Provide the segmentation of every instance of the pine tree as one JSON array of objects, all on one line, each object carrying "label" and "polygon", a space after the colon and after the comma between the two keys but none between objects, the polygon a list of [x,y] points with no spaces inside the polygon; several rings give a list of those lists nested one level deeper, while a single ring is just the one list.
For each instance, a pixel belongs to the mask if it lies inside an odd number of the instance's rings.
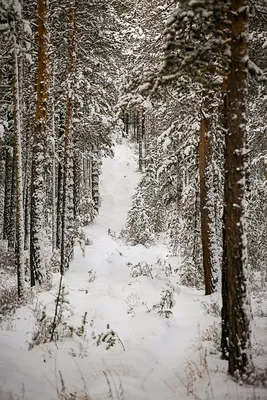
[{"label": "pine tree", "polygon": [[37,14],[36,21],[37,29],[38,59],[36,83],[36,107],[32,161],[31,201],[31,216],[30,239],[30,255],[31,285],[33,286],[37,283],[41,284],[45,281],[46,275],[44,255],[42,251],[44,230],[44,209],[45,193],[44,170],[45,154],[48,129],[47,130],[49,99],[49,54],[48,31],[48,4],[47,0],[38,0],[37,7]]},{"label": "pine tree", "polygon": [[247,118],[247,111],[246,107],[248,84],[248,74],[247,70],[248,56],[248,44],[247,40],[248,28],[248,15],[249,9],[247,0],[232,0],[230,13],[231,23],[231,60],[229,68],[227,100],[228,101],[225,158],[225,195],[224,218],[223,263],[223,278],[227,283],[226,292],[223,292],[223,324],[222,337],[223,343],[228,343],[227,349],[229,360],[229,373],[233,375],[237,374],[242,375],[247,372],[250,365],[250,316],[248,312],[249,307],[246,290],[247,258],[246,193],[247,161],[247,134],[246,130]]},{"label": "pine tree", "polygon": [[77,30],[76,21],[77,5],[76,0],[73,0],[70,5],[69,22],[69,55],[67,77],[66,119],[65,123],[64,144],[63,180],[62,220],[61,227],[62,232],[61,243],[61,258],[60,271],[63,276],[66,269],[68,269],[70,260],[72,256],[73,250],[74,233],[73,230],[74,215],[73,192],[73,127],[73,110],[74,94],[75,72],[76,64]]},{"label": "pine tree", "polygon": [[16,196],[16,245],[15,249],[16,257],[16,263],[18,283],[18,295],[19,297],[23,296],[25,287],[24,257],[24,228],[23,205],[23,188],[22,167],[22,163],[21,122],[20,106],[19,79],[19,63],[18,56],[19,48],[16,37],[15,25],[13,27],[14,31],[13,33],[14,37],[13,58],[13,85],[14,131],[14,160]]}]

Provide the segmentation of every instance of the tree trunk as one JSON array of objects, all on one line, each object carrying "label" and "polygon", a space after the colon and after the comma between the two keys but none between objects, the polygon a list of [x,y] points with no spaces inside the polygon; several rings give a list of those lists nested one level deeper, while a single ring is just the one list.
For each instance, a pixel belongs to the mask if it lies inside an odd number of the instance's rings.
[{"label": "tree trunk", "polygon": [[74,211],[73,198],[73,145],[72,141],[73,127],[73,96],[76,61],[76,35],[77,31],[76,22],[76,0],[73,0],[71,7],[69,21],[69,55],[67,83],[66,114],[65,126],[64,147],[63,183],[62,221],[61,252],[60,274],[64,275],[65,271],[69,266],[69,263],[73,253],[73,215]]},{"label": "tree trunk", "polygon": [[55,72],[53,68],[52,88],[53,86],[52,101],[52,111],[51,109],[52,115],[52,161],[52,202],[51,206],[52,210],[52,228],[51,226],[52,234],[52,251],[53,253],[56,248],[56,233],[57,229],[56,223],[57,221],[56,216],[57,212],[56,207],[56,142],[55,121],[55,101],[54,97],[55,85]]},{"label": "tree trunk", "polygon": [[124,124],[125,130],[125,134],[128,138],[129,130],[129,113],[126,111],[125,110],[124,117]]},{"label": "tree trunk", "polygon": [[[74,213],[74,217],[75,221],[79,221],[80,217],[81,192],[82,186],[82,163],[83,161],[81,157],[80,151],[76,148],[74,151],[73,166],[73,195]],[[86,163],[87,165],[87,159],[85,159]],[[86,168],[86,172],[87,174],[87,170]]]},{"label": "tree trunk", "polygon": [[213,210],[211,208],[213,207],[212,190],[212,181],[211,177],[212,171],[212,125],[213,127],[212,118],[212,110],[210,106],[210,94],[204,94],[204,106],[202,112],[203,116],[202,116],[200,132],[199,159],[200,192],[200,204],[201,226],[201,232],[202,250],[204,275],[205,291],[205,295],[209,295],[213,293],[215,288],[214,277],[214,270],[212,249],[213,243],[212,237],[214,221],[212,219]]},{"label": "tree trunk", "polygon": [[[221,353],[222,359],[228,360],[228,353],[229,349],[228,342],[229,335],[228,306],[228,293],[227,270],[226,271],[227,265],[224,261],[224,253],[223,255],[222,265],[221,282],[222,299],[221,322],[222,327],[221,334]],[[227,126],[228,106],[227,83],[227,77],[225,76],[223,77],[222,92],[223,98],[222,123],[225,133],[227,132]],[[225,209],[223,215],[223,227],[222,236],[223,247],[225,250]],[[224,184],[224,198],[225,200],[227,195],[226,192],[226,187]],[[226,159],[226,148],[224,157],[226,161]]]},{"label": "tree trunk", "polygon": [[49,88],[49,66],[48,49],[49,45],[48,40],[47,20],[48,4],[48,0],[38,0],[37,9],[37,32],[38,54],[38,61],[36,85],[36,108],[34,132],[32,167],[31,204],[30,248],[31,287],[37,283],[42,284],[45,278],[45,262],[42,251],[44,230],[44,201],[45,197],[44,174],[44,163],[46,144],[48,112]]},{"label": "tree trunk", "polygon": [[225,158],[225,181],[224,230],[223,253],[223,269],[227,284],[228,293],[223,293],[223,308],[225,308],[223,325],[228,332],[229,372],[232,376],[245,374],[250,364],[250,316],[248,312],[249,307],[246,290],[247,256],[246,211],[246,181],[247,167],[246,134],[247,114],[246,105],[247,91],[248,33],[248,15],[249,9],[247,0],[232,0],[230,14],[232,24],[231,29],[231,60],[228,78],[228,107]]},{"label": "tree trunk", "polygon": [[61,248],[62,226],[62,214],[63,192],[63,151],[61,142],[63,137],[64,137],[64,126],[63,115],[61,111],[60,115],[59,128],[59,136],[58,141],[59,145],[58,154],[59,160],[57,168],[57,199],[56,222],[56,248],[59,249]]},{"label": "tree trunk", "polygon": [[5,156],[5,187],[4,204],[3,235],[3,239],[8,241],[9,243],[10,239],[10,224],[11,206],[12,198],[11,200],[12,192],[12,182],[13,160],[13,148],[8,144],[6,145]]},{"label": "tree trunk", "polygon": [[8,249],[12,251],[14,251],[15,248],[16,236],[16,189],[15,184],[16,186],[15,175],[15,163],[14,150],[14,146],[13,148],[12,169],[11,168],[12,173],[11,194],[10,200],[9,215],[9,225],[8,230],[9,228],[8,235]]},{"label": "tree trunk", "polygon": [[16,206],[16,243],[15,247],[16,251],[16,265],[17,271],[18,293],[19,297],[23,296],[25,288],[24,252],[24,229],[23,206],[23,192],[22,169],[22,156],[21,133],[21,123],[20,106],[19,83],[18,51],[18,46],[16,42],[16,35],[14,32],[14,41],[13,64],[13,96],[14,118],[14,153],[15,175]]},{"label": "tree trunk", "polygon": [[91,164],[92,178],[92,197],[94,204],[94,208],[97,214],[99,211],[99,160],[98,151],[96,147],[97,146],[94,146],[93,151],[93,155]]},{"label": "tree trunk", "polygon": [[137,111],[137,135],[138,149],[139,159],[138,157],[139,163],[139,171],[141,171],[142,173],[143,165],[143,140],[142,136],[143,132],[142,126],[143,128],[143,111],[141,105],[138,111],[138,108]]}]

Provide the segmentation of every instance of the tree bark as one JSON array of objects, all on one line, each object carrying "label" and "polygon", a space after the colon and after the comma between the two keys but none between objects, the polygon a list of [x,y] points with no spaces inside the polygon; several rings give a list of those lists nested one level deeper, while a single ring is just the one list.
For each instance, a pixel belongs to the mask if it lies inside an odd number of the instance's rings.
[{"label": "tree bark", "polygon": [[243,376],[249,368],[251,358],[250,353],[250,316],[248,312],[249,306],[246,289],[247,257],[246,210],[246,191],[247,157],[246,143],[247,137],[246,129],[247,119],[247,110],[246,106],[247,90],[248,35],[248,17],[249,9],[247,0],[232,0],[230,13],[231,23],[231,59],[228,77],[228,103],[225,157],[225,184],[224,193],[225,197],[224,214],[223,269],[227,284],[228,293],[223,293],[223,300],[226,313],[224,324],[228,332],[229,372],[232,376]]},{"label": "tree bark", "polygon": [[49,59],[48,52],[49,48],[47,24],[48,4],[48,0],[38,0],[37,9],[37,32],[38,54],[38,62],[36,84],[36,108],[34,132],[32,167],[31,204],[30,248],[31,287],[37,283],[42,284],[45,278],[45,262],[42,250],[44,230],[44,203],[45,195],[44,172],[44,164],[47,134],[48,109],[49,91]]},{"label": "tree bark", "polygon": [[13,160],[13,149],[10,145],[9,142],[6,146],[5,155],[5,187],[4,204],[3,227],[3,239],[8,241],[9,243],[10,239],[10,224],[11,206],[12,198],[11,200],[12,192],[12,182]]},{"label": "tree bark", "polygon": [[139,171],[141,171],[142,173],[143,167],[143,140],[142,136],[143,132],[142,126],[143,128],[143,111],[141,105],[139,109],[137,109],[137,134],[138,150],[139,158],[138,156],[139,166]]},{"label": "tree bark", "polygon": [[73,214],[74,210],[73,199],[73,145],[72,141],[73,127],[73,100],[74,84],[76,61],[76,45],[77,47],[76,38],[77,31],[76,20],[76,0],[73,0],[71,5],[69,21],[69,59],[68,66],[66,108],[66,113],[64,143],[64,154],[63,177],[63,191],[62,214],[62,223],[61,230],[62,228],[61,247],[61,258],[60,271],[63,276],[65,271],[69,266],[69,264],[73,251]]},{"label": "tree bark", "polygon": [[18,296],[22,297],[24,293],[25,289],[24,248],[24,228],[23,205],[23,195],[22,160],[21,128],[20,102],[19,85],[18,49],[18,46],[16,40],[16,34],[14,31],[13,67],[13,96],[14,118],[14,153],[15,175],[16,208],[16,243],[15,247],[16,253],[17,282],[18,286]]},{"label": "tree bark", "polygon": [[199,157],[200,194],[201,233],[203,264],[205,291],[205,295],[209,295],[213,293],[215,288],[214,278],[213,274],[214,270],[212,251],[212,247],[213,243],[212,238],[213,223],[212,218],[212,209],[211,180],[212,150],[212,109],[206,105],[210,103],[209,93],[204,98],[205,105],[202,111],[203,114],[201,122],[200,134]]},{"label": "tree bark", "polygon": [[94,208],[97,214],[99,211],[99,159],[98,150],[96,146],[94,145],[92,153],[93,153],[92,158],[91,164],[92,180],[92,197],[94,204]]}]

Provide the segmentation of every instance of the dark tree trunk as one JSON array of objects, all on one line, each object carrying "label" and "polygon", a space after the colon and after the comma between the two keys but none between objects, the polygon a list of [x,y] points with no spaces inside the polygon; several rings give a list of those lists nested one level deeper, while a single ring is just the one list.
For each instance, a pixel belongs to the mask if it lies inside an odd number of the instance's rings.
[{"label": "dark tree trunk", "polygon": [[223,290],[228,289],[227,293],[223,293],[223,334],[228,333],[228,338],[222,338],[222,344],[228,339],[229,367],[229,372],[232,376],[243,375],[247,372],[250,362],[250,316],[247,311],[249,307],[246,290],[247,257],[246,214],[246,179],[247,169],[246,136],[247,112],[246,108],[247,90],[248,31],[248,17],[249,9],[247,0],[232,0],[230,16],[232,24],[231,29],[231,60],[228,78],[228,107],[225,155],[225,195],[224,218],[223,267],[223,273],[227,283],[227,287],[223,286]]},{"label": "dark tree trunk", "polygon": [[[62,213],[63,191],[63,171],[62,167],[63,163],[63,150],[59,150],[59,160],[57,168],[57,197],[56,226],[56,248],[59,249],[61,248],[61,244],[62,230],[61,228],[62,224]],[[64,126],[63,115],[64,114],[60,113],[59,130],[59,145],[62,149],[61,141],[64,135]]]},{"label": "dark tree trunk", "polygon": [[139,158],[138,156],[139,171],[142,171],[143,167],[143,128],[142,130],[143,124],[143,111],[141,107],[141,105],[139,110],[137,110],[137,136],[138,148],[138,152]]},{"label": "dark tree trunk", "polygon": [[129,115],[127,111],[124,113],[124,119],[125,133],[127,137],[129,133]]},{"label": "dark tree trunk", "polygon": [[15,159],[13,155],[12,160],[12,170],[11,168],[12,173],[11,194],[10,200],[9,215],[9,225],[8,230],[9,228],[8,235],[8,248],[13,251],[15,249],[16,233],[16,211],[15,190]]},{"label": "dark tree trunk", "polygon": [[[221,322],[222,326],[221,337],[221,353],[222,359],[228,360],[228,354],[229,348],[228,343],[229,333],[228,310],[228,303],[227,299],[228,295],[227,268],[227,264],[224,261],[224,254],[223,256],[222,268],[221,281],[222,299]],[[227,123],[228,107],[227,84],[227,78],[226,75],[223,79],[222,92],[223,98],[222,125],[226,133],[227,131]],[[222,237],[223,246],[225,249],[225,227],[226,223],[225,218],[225,210],[223,213],[223,228]],[[224,198],[225,200],[227,195],[226,191],[226,187],[224,184]],[[226,159],[226,148],[225,150],[224,158]]]},{"label": "dark tree trunk", "polygon": [[211,176],[212,158],[212,129],[213,125],[212,120],[212,114],[210,93],[206,93],[204,96],[204,102],[202,112],[202,116],[200,134],[199,157],[200,194],[201,231],[202,251],[205,291],[205,295],[209,295],[213,293],[215,288],[214,277],[214,267],[213,262],[212,247],[214,244],[212,240],[213,225],[214,221],[212,220],[213,209],[211,188],[212,182]]},{"label": "dark tree trunk", "polygon": [[62,231],[61,227],[62,217],[62,209],[63,189],[63,179],[62,166],[62,162],[58,162],[57,181],[57,215],[56,222],[57,220],[56,229],[56,248],[60,250],[61,245],[61,241]]},{"label": "dark tree trunk", "polygon": [[5,188],[4,203],[4,207],[3,234],[3,239],[8,241],[9,243],[10,239],[10,219],[11,215],[12,193],[12,185],[13,157],[12,153],[13,153],[12,147],[9,145],[6,146],[5,155]]}]

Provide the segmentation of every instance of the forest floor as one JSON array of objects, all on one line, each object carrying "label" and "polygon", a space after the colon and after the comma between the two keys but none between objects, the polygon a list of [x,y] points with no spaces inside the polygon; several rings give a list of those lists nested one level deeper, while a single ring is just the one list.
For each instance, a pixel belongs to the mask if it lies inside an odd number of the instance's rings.
[{"label": "forest floor", "polygon": [[[85,247],[85,253],[77,244],[74,260],[64,279],[64,300],[61,304],[62,318],[57,330],[59,338],[57,342],[43,343],[49,324],[49,317],[53,316],[59,280],[58,274],[54,274],[52,290],[40,294],[26,306],[20,307],[12,317],[1,323],[0,338],[0,399],[5,400],[4,393],[11,391],[16,399],[35,400],[54,400],[58,398],[56,392],[66,392],[62,399],[72,399],[70,393],[88,393],[92,400],[116,399],[121,400],[183,400],[187,399],[208,400],[267,400],[267,389],[238,385],[226,376],[227,363],[221,360],[218,351],[220,336],[220,294],[205,297],[202,291],[181,286],[177,282],[177,275],[173,274],[167,278],[160,273],[158,260],[168,260],[174,268],[179,268],[179,257],[170,257],[167,246],[162,242],[150,247],[128,245],[119,238],[119,233],[124,227],[132,196],[140,177],[133,145],[124,140],[115,146],[115,158],[103,160],[100,191],[101,195],[100,214],[93,223],[84,229],[93,243]],[[266,366],[267,346],[267,304],[262,301],[253,322],[254,359],[259,366]],[[169,283],[175,287],[173,315],[167,319],[160,315],[152,306],[160,302],[161,287]],[[151,276],[131,277],[128,262],[134,265],[142,261],[154,266]],[[113,339],[116,343],[107,350],[108,341]],[[258,309],[259,302],[253,299],[253,307]]]}]

